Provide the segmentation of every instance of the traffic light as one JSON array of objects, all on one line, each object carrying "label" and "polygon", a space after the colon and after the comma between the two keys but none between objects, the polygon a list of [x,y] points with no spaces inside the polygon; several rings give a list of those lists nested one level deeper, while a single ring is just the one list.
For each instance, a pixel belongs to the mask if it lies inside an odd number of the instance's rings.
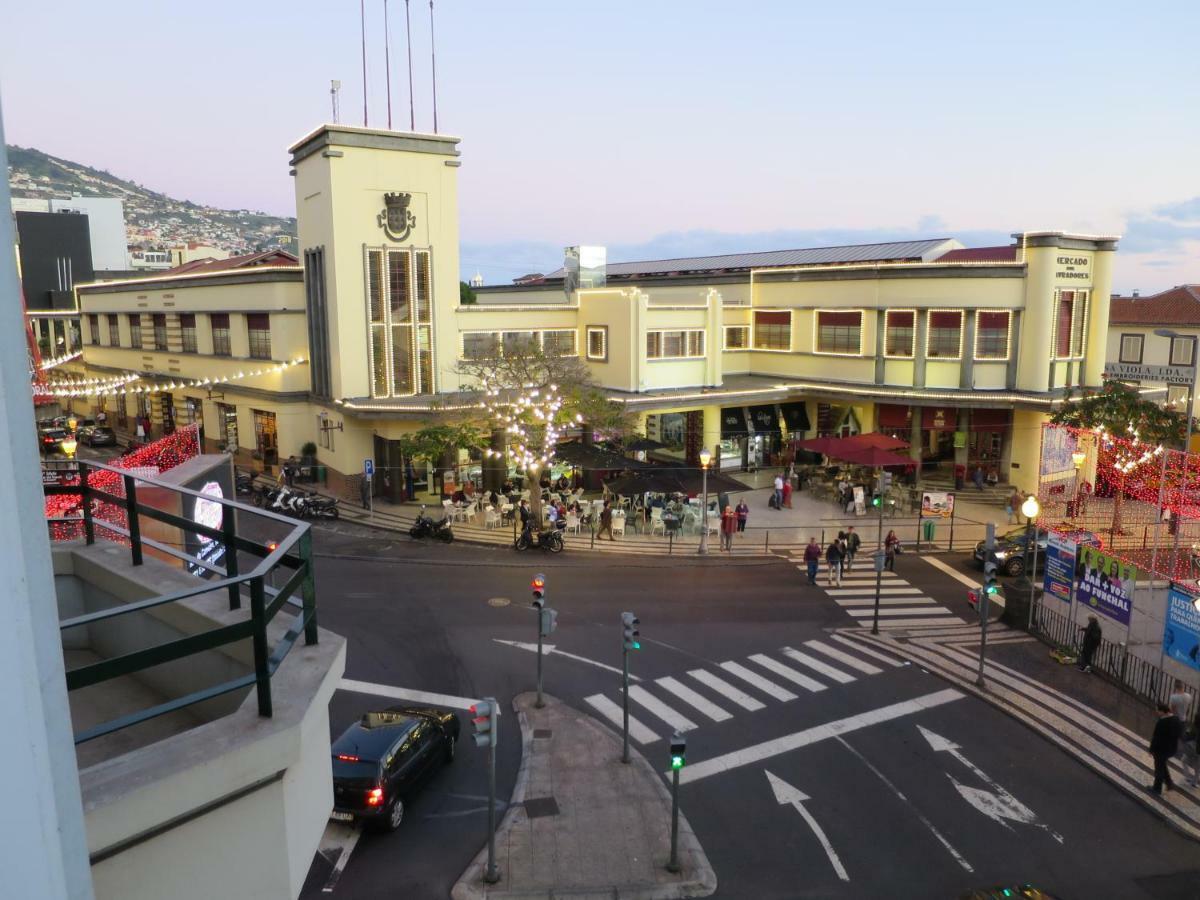
[{"label": "traffic light", "polygon": [[540,609],[544,606],[545,586],[545,574],[539,573],[532,578],[531,586],[534,606]]},{"label": "traffic light", "polygon": [[893,480],[893,473],[886,471],[882,471],[880,478],[880,489],[881,493],[886,493],[891,488]]},{"label": "traffic light", "polygon": [[997,579],[998,571],[997,561],[993,552],[989,551],[986,554],[983,569],[984,574],[983,583],[983,587],[984,593],[990,597],[995,595],[998,591]]},{"label": "traffic light", "polygon": [[882,499],[881,495],[877,494],[872,497],[871,502],[872,506],[876,508],[880,507],[882,503]]},{"label": "traffic light", "polygon": [[539,611],[539,629],[541,637],[546,637],[552,634],[556,628],[557,611],[550,608],[541,608]]},{"label": "traffic light", "polygon": [[470,707],[474,729],[473,739],[477,747],[491,747],[496,745],[496,721],[498,713],[497,704],[495,698],[483,698]]},{"label": "traffic light", "polygon": [[671,768],[674,770],[682,769],[686,762],[686,740],[680,733],[676,732],[672,736],[670,744]]},{"label": "traffic light", "polygon": [[638,639],[640,633],[636,626],[640,624],[640,620],[631,612],[623,612],[621,615],[623,630],[623,645],[625,650],[635,650],[640,649],[640,642]]}]

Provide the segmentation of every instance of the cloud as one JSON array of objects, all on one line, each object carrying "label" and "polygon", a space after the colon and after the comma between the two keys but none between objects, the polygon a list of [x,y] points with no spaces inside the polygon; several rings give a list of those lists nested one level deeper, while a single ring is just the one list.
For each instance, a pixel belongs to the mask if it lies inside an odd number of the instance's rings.
[{"label": "cloud", "polygon": [[1177,221],[1200,222],[1200,197],[1193,198],[1169,204],[1159,205],[1152,212],[1157,216]]}]

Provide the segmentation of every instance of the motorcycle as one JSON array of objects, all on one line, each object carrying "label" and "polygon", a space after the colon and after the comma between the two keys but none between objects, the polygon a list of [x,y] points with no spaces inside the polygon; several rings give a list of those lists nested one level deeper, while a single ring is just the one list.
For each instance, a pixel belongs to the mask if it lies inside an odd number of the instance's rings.
[{"label": "motorcycle", "polygon": [[286,487],[279,487],[273,501],[269,507],[272,511],[298,518],[303,517],[302,505],[306,499],[304,495]]},{"label": "motorcycle", "polygon": [[410,530],[410,536],[414,539],[422,539],[428,537],[440,540],[446,543],[452,542],[454,538],[453,532],[448,518],[444,518],[440,521],[436,522],[430,517],[425,514],[426,506],[423,505]]},{"label": "motorcycle", "polygon": [[565,546],[561,532],[556,527],[534,534],[532,520],[525,524],[521,533],[514,543],[515,549],[519,551],[535,548],[554,553],[561,552]]},{"label": "motorcycle", "polygon": [[235,477],[235,490],[238,495],[245,495],[255,493],[254,474],[238,471]]},{"label": "motorcycle", "polygon": [[301,515],[305,518],[322,518],[339,519],[338,499],[319,495],[309,495],[301,498],[298,504]]}]

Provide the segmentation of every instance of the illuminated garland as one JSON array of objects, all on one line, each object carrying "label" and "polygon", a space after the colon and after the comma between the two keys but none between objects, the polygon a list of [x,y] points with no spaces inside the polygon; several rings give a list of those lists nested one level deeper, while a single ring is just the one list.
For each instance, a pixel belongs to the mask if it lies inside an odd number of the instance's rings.
[{"label": "illuminated garland", "polygon": [[133,381],[142,379],[140,374],[130,372],[106,382],[98,381],[95,385],[83,384],[72,384],[67,387],[59,387],[55,384],[33,385],[35,396],[74,397],[109,395],[144,394],[198,387],[202,388],[280,372],[307,362],[306,358],[298,357],[293,360],[251,371],[241,371],[234,375],[197,379],[181,379],[168,382],[138,385],[134,387],[126,386]]},{"label": "illuminated garland", "polygon": [[46,371],[78,358],[82,356],[82,351],[74,351],[76,352],[66,354],[46,360],[43,360],[39,367],[41,371]]},{"label": "illuminated garland", "polygon": [[[501,388],[485,375],[481,384],[483,392],[483,405],[493,421],[504,427],[507,434],[507,452],[516,468],[534,472],[552,462],[555,447],[560,439],[562,427],[573,422],[582,423],[582,415],[576,415],[573,420],[562,413],[563,399],[556,384],[552,384],[543,391],[532,385],[524,385],[519,396],[512,396],[513,391]],[[503,456],[501,452],[490,449],[483,451],[488,458]]]}]

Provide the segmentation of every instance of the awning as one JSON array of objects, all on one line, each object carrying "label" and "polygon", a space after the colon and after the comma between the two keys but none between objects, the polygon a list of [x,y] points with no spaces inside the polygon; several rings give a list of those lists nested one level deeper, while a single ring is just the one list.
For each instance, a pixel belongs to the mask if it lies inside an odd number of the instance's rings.
[{"label": "awning", "polygon": [[1006,430],[1010,424],[1011,412],[1005,409],[972,409],[970,415],[970,430]]},{"label": "awning", "polygon": [[779,414],[776,404],[765,404],[749,407],[748,411],[751,424],[755,433],[761,435],[777,435],[781,433]]},{"label": "awning", "polygon": [[957,408],[925,407],[922,411],[922,428],[929,430],[944,431],[955,431],[957,426]]},{"label": "awning", "polygon": [[749,430],[747,425],[744,407],[721,408],[721,440],[728,440],[747,436]]},{"label": "awning", "polygon": [[877,416],[877,428],[904,429],[909,428],[909,407],[895,404],[878,404],[876,408]]},{"label": "awning", "polygon": [[808,431],[811,427],[807,412],[806,404],[802,402],[787,402],[779,405],[785,423],[786,431],[790,433]]}]

